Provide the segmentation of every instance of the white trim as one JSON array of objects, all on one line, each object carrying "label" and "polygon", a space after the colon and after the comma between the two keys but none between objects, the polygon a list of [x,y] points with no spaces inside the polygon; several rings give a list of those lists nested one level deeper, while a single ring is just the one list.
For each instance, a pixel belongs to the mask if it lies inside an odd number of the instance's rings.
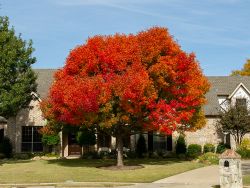
[{"label": "white trim", "polygon": [[33,92],[31,92],[31,95],[33,95],[37,98],[40,103],[42,100],[38,95],[37,93]]},{"label": "white trim", "polygon": [[246,90],[249,95],[250,95],[250,92],[243,83],[240,83],[232,93],[233,94],[229,95],[228,99],[231,99],[234,95],[239,89],[241,87],[242,87]]}]

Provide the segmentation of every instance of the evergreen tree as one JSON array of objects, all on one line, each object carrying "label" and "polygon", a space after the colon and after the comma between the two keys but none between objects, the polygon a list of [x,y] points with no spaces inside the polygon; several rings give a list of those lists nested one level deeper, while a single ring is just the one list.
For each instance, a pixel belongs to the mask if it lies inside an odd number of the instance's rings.
[{"label": "evergreen tree", "polygon": [[32,57],[32,53],[34,50],[32,47],[32,41],[27,42],[21,38],[21,35],[17,36],[15,35],[15,31],[13,27],[11,29],[9,26],[9,21],[8,17],[0,17],[0,116],[7,118],[16,115],[19,110],[24,107],[29,103],[32,98],[31,93],[36,91],[36,75],[32,70],[31,65],[35,63],[36,59]]}]

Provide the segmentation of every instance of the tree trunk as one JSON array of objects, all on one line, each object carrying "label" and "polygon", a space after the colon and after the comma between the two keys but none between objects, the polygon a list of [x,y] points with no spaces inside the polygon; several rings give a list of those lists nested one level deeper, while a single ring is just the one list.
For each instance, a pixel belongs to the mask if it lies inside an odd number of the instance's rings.
[{"label": "tree trunk", "polygon": [[117,165],[118,167],[122,167],[124,166],[123,159],[123,143],[122,136],[123,135],[119,134],[116,136],[117,152]]}]

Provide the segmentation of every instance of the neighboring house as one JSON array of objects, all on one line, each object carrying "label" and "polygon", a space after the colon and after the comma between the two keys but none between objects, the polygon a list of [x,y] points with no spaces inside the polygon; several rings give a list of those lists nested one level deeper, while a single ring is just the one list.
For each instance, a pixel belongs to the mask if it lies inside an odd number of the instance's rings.
[{"label": "neighboring house", "polygon": [[[211,89],[206,95],[207,99],[207,103],[204,107],[205,114],[207,119],[207,123],[205,127],[195,132],[186,132],[186,140],[188,144],[196,143],[203,145],[207,143],[217,144],[221,142],[228,143],[234,148],[235,144],[229,135],[224,134],[216,130],[216,123],[218,119],[218,113],[221,108],[226,108],[226,104],[235,102],[246,103],[250,100],[250,77],[232,76],[222,76],[220,77],[208,77],[208,79],[211,84]],[[38,83],[37,93],[32,93],[34,99],[29,103],[29,108],[23,109],[18,113],[16,117],[8,119],[7,124],[4,121],[0,122],[0,137],[4,134],[10,138],[13,144],[14,152],[42,152],[43,148],[41,140],[41,136],[38,131],[43,126],[46,124],[46,120],[42,116],[39,104],[48,94],[49,89],[53,81],[53,76],[56,70],[48,69],[35,69],[35,71],[38,75],[37,83]],[[161,150],[172,151],[174,148],[176,139],[178,138],[178,133],[174,132],[171,136],[164,136],[157,133],[150,132],[143,134],[146,140],[148,149],[150,151]],[[61,156],[65,156],[79,154],[81,153],[81,149],[79,145],[77,145],[76,140],[75,133],[71,132],[72,133],[60,132],[61,141],[60,144]],[[95,147],[96,151],[109,151],[115,148],[115,138],[109,136],[103,133],[97,133],[97,143]],[[138,139],[140,135],[135,135],[129,136],[124,141],[125,147],[134,150]]]}]

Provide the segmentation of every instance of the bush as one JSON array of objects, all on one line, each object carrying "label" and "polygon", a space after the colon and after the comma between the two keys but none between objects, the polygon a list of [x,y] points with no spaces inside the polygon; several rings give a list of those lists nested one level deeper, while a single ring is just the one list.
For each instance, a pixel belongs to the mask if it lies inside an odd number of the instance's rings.
[{"label": "bush", "polygon": [[135,159],[137,157],[137,153],[134,151],[129,151],[126,153],[127,157],[127,158],[131,159]]},{"label": "bush", "polygon": [[93,151],[95,152],[88,152],[83,154],[82,157],[84,159],[100,159],[100,157],[98,153],[99,152]]},{"label": "bush", "polygon": [[141,133],[137,142],[136,149],[137,156],[140,158],[143,158],[143,153],[144,155],[147,151],[146,144],[146,142],[144,137]]},{"label": "bush", "polygon": [[248,149],[239,147],[236,151],[239,155],[240,154],[243,159],[249,159],[250,157],[250,150]]},{"label": "bush", "polygon": [[214,153],[215,151],[215,146],[212,144],[208,143],[204,145],[204,151],[202,152],[206,153],[210,152]]},{"label": "bush", "polygon": [[230,146],[226,144],[222,143],[219,143],[216,149],[216,153],[220,153],[219,154],[223,153],[226,149],[230,149]]},{"label": "bush", "polygon": [[217,164],[219,163],[219,159],[218,154],[212,153],[213,152],[208,152],[200,156],[198,157],[200,158],[198,158],[200,162],[207,164]]},{"label": "bush", "polygon": [[240,148],[244,148],[245,149],[250,150],[250,139],[248,138],[244,138],[241,143]]},{"label": "bush", "polygon": [[24,160],[31,159],[33,157],[32,153],[17,153],[13,155],[14,160],[15,159],[19,159]]},{"label": "bush", "polygon": [[59,135],[55,134],[57,135],[45,135],[45,133],[42,137],[42,142],[44,145],[51,146],[57,145],[59,143],[60,139]]},{"label": "bush", "polygon": [[187,149],[185,139],[183,135],[180,135],[177,140],[176,145],[176,153],[177,155],[182,154],[186,154]]},{"label": "bush", "polygon": [[42,136],[42,142],[44,146],[48,146],[46,147],[45,148],[45,152],[47,152],[55,154],[56,152],[56,148],[55,146],[59,144],[60,140],[60,138],[58,134],[51,135],[47,135],[45,134],[43,135]]},{"label": "bush", "polygon": [[196,158],[200,155],[201,155],[202,148],[201,145],[195,144],[190,144],[187,149],[187,156],[191,158]]},{"label": "bush", "polygon": [[0,144],[0,153],[1,153],[5,156],[3,157],[10,158],[12,157],[12,145],[10,139],[8,137],[4,137],[1,143]]}]

